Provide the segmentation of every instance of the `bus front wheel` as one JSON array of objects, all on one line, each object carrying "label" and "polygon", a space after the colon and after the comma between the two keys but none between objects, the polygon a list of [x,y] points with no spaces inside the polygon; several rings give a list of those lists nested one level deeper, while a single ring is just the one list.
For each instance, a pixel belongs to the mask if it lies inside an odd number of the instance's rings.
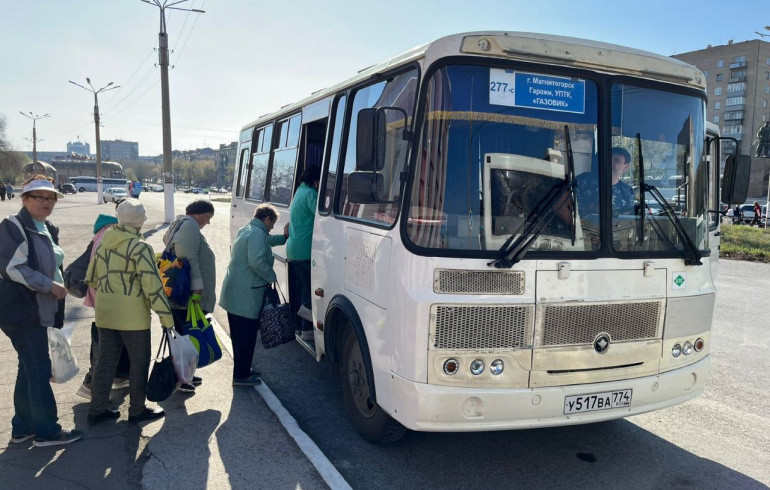
[{"label": "bus front wheel", "polygon": [[389,443],[400,439],[404,434],[406,429],[383,410],[373,399],[366,372],[366,366],[359,341],[352,327],[348,324],[343,339],[342,361],[340,365],[340,370],[343,393],[349,419],[358,432],[367,440],[374,443]]},{"label": "bus front wheel", "polygon": [[78,190],[78,192],[85,192],[85,188],[84,187],[80,187]]}]

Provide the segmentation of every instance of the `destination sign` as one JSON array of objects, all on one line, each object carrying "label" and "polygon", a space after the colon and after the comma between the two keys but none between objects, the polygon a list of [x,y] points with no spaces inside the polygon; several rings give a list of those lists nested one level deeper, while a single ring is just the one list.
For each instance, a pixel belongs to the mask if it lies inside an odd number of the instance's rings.
[{"label": "destination sign", "polygon": [[490,104],[583,114],[585,110],[585,81],[577,79],[491,68],[490,75],[489,100]]}]

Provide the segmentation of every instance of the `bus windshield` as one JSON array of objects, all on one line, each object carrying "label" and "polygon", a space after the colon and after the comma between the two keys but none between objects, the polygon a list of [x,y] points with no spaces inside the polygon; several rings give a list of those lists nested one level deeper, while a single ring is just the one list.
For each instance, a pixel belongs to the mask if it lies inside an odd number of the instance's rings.
[{"label": "bus windshield", "polygon": [[[519,71],[479,65],[448,65],[433,72],[424,95],[424,120],[406,220],[407,235],[413,244],[423,248],[459,251],[460,255],[493,257],[508,239],[520,236],[527,223],[535,220],[546,196],[568,178],[565,126],[571,143],[576,185],[574,204],[567,194],[553,206],[556,214],[534,241],[531,252],[593,252],[603,248],[617,254],[649,252],[680,256],[684,248],[681,235],[648,191],[640,195],[640,178],[659,189],[692,242],[701,250],[707,248],[708,165],[700,165],[704,138],[704,104],[699,97],[621,83],[612,84],[605,103],[611,107],[611,138],[606,148],[599,148],[599,133],[607,128],[599,122],[599,92],[596,80],[535,70]],[[574,243],[571,230],[573,219],[571,206],[576,206]],[[645,171],[639,168],[640,139]],[[601,202],[603,194],[607,196],[607,205]],[[603,224],[613,227],[602,230]]]},{"label": "bus windshield", "polygon": [[[642,177],[646,186],[654,186],[671,207],[692,242],[701,250],[708,248],[708,215],[709,165],[702,162],[704,139],[704,104],[701,98],[626,84],[614,84],[611,92],[612,128],[612,144],[614,148],[623,148],[631,158],[624,173],[613,161],[612,242],[615,249],[622,252],[642,251],[682,251],[683,244],[674,227],[649,190],[640,193],[640,184]],[[618,196],[617,187],[633,188],[636,209],[629,210]]]},{"label": "bus windshield", "polygon": [[[597,84],[591,80],[478,66],[452,65],[438,69],[431,78],[425,96],[425,120],[407,224],[409,236],[420,247],[476,251],[496,251],[512,236],[520,236],[528,218],[532,220],[544,197],[567,177],[567,162],[565,125],[569,131],[576,175],[583,173],[597,175]],[[592,219],[578,219],[575,244],[571,239],[572,216],[568,206],[561,206],[557,215],[537,238],[531,250],[594,250],[599,248],[598,215]],[[599,209],[599,193],[594,191],[584,207]]]}]

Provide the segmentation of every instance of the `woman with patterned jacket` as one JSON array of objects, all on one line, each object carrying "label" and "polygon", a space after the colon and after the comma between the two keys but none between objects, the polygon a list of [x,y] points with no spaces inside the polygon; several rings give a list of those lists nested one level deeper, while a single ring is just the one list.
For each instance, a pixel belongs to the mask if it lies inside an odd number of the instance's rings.
[{"label": "woman with patterned jacket", "polygon": [[129,380],[130,394],[129,421],[136,422],[158,419],[166,415],[162,409],[145,407],[145,392],[151,355],[150,308],[157,313],[163,327],[173,328],[173,319],[157,268],[153,249],[143,239],[140,230],[146,220],[145,208],[137,199],[127,199],[117,207],[118,225],[106,232],[88,267],[86,282],[96,290],[95,319],[99,334],[99,350],[91,387],[91,402],[88,414],[89,425],[119,418],[119,411],[108,408],[108,400],[122,345],[127,346],[130,362]]}]

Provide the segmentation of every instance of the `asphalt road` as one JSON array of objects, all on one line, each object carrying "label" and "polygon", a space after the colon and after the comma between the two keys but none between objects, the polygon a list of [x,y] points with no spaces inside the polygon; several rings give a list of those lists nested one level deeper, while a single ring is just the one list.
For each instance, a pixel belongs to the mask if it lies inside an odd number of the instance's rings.
[{"label": "asphalt road", "polygon": [[[720,264],[719,291],[711,344],[712,374],[704,395],[687,403],[664,410],[620,420],[581,426],[519,431],[447,434],[411,432],[395,445],[375,446],[362,440],[347,421],[338,379],[330,373],[329,364],[317,362],[298,345],[293,343],[268,351],[258,349],[254,363],[267,383],[298,422],[354,488],[542,488],[546,487],[609,488],[766,488],[770,483],[770,420],[768,413],[770,338],[770,265],[724,260]],[[211,225],[202,231],[217,254],[218,282],[223,278],[229,253],[229,203],[215,203],[216,213]],[[162,216],[162,194],[142,194],[149,213]],[[182,209],[187,202],[199,197],[176,193],[176,209]],[[226,328],[226,315],[218,307],[214,314]],[[92,193],[73,197],[78,200],[96,196]],[[57,216],[57,224],[64,225],[67,217]]]}]

